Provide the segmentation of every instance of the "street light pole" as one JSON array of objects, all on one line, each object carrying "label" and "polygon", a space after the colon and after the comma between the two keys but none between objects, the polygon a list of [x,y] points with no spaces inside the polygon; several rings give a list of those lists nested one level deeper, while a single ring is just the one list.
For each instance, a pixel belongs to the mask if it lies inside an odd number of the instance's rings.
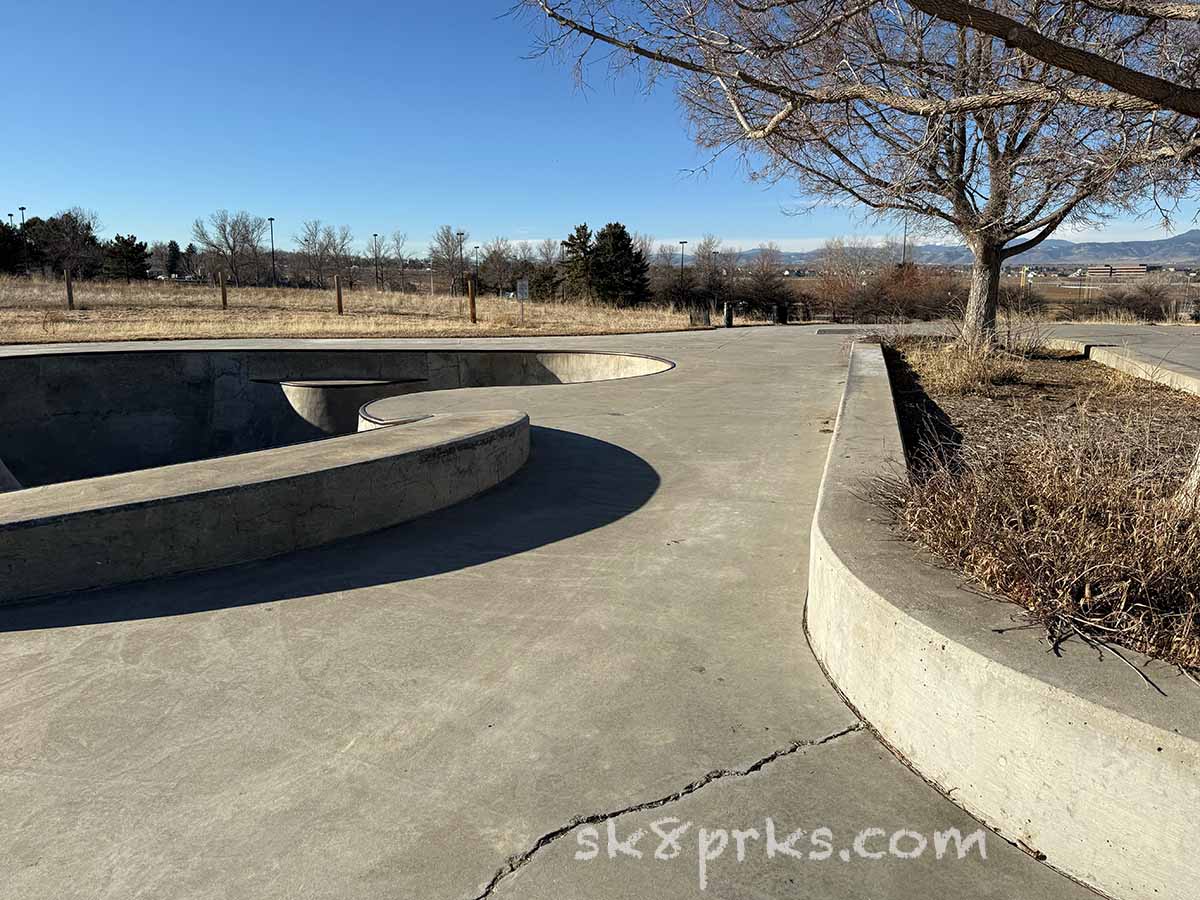
[{"label": "street light pole", "polygon": [[474,245],[474,273],[476,278],[478,278],[479,268],[479,252],[480,248],[479,245]]},{"label": "street light pole", "polygon": [[373,232],[373,248],[375,268],[375,275],[377,292],[381,292],[380,270],[379,263],[379,251],[378,234]]},{"label": "street light pole", "polygon": [[28,273],[28,268],[26,262],[26,236],[24,231],[25,223],[25,206],[20,206],[19,209],[21,216],[21,264],[22,272]]},{"label": "street light pole", "polygon": [[268,221],[270,225],[271,258],[272,264],[272,283],[273,287],[278,287],[277,276],[275,250],[273,232],[274,217],[268,217]]}]

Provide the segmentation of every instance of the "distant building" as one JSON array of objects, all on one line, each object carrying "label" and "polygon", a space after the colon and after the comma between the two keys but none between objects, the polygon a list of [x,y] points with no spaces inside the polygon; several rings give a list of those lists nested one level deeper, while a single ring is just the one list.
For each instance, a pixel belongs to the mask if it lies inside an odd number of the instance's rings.
[{"label": "distant building", "polygon": [[1148,272],[1157,270],[1162,267],[1142,264],[1108,264],[1088,266],[1086,274],[1089,278],[1112,278],[1133,277],[1146,275]]}]

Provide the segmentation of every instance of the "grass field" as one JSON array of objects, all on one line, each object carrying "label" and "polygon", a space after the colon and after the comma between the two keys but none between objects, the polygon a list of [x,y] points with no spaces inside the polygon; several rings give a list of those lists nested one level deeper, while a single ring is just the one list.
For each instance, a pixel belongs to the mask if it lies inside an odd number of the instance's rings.
[{"label": "grass field", "polygon": [[518,301],[481,295],[477,301],[478,324],[468,322],[466,298],[378,292],[365,287],[343,291],[343,315],[337,315],[334,291],[228,287],[228,309],[221,309],[220,290],[212,286],[157,282],[127,284],[116,282],[79,282],[74,285],[75,310],[67,310],[63,282],[0,277],[0,343],[255,337],[376,337],[544,336],[681,330],[689,327],[687,314],[658,307],[623,309],[591,304],[524,303],[524,321]]}]

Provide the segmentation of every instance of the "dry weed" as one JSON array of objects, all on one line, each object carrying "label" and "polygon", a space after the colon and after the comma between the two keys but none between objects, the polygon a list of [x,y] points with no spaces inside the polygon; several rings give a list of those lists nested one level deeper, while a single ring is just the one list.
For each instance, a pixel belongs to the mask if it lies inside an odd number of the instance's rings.
[{"label": "dry weed", "polygon": [[467,322],[465,300],[455,297],[377,292],[365,287],[344,291],[345,316],[336,315],[333,291],[229,287],[227,309],[221,309],[219,291],[211,286],[165,282],[125,284],[116,282],[76,282],[75,289],[76,310],[66,311],[64,285],[53,280],[0,277],[0,343],[252,337],[446,337],[624,333],[689,329],[688,314],[661,307],[614,308],[595,304],[525,303],[523,324],[518,301],[486,295],[478,298],[478,324]]}]

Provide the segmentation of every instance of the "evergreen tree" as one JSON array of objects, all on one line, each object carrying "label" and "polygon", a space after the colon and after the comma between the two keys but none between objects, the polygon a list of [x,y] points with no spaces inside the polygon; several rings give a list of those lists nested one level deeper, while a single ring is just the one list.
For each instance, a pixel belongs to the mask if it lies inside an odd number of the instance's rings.
[{"label": "evergreen tree", "polygon": [[174,240],[169,240],[167,247],[165,266],[165,273],[168,277],[177,276],[180,272],[182,260],[182,254],[178,243]]},{"label": "evergreen tree", "polygon": [[5,223],[0,223],[0,273],[16,274],[23,268],[23,238],[18,229]]},{"label": "evergreen tree", "polygon": [[199,274],[199,252],[194,243],[189,243],[183,252],[181,261],[184,273],[190,276],[195,276]]},{"label": "evergreen tree", "polygon": [[105,274],[111,278],[124,278],[127,283],[133,280],[146,280],[149,255],[147,245],[144,241],[140,241],[133,235],[124,236],[117,234],[105,247]]},{"label": "evergreen tree", "polygon": [[584,222],[577,226],[569,237],[562,242],[563,254],[563,267],[567,289],[574,297],[590,298],[592,294],[591,259],[594,246],[592,232]]},{"label": "evergreen tree", "polygon": [[610,223],[597,233],[590,263],[590,283],[596,297],[602,302],[620,306],[631,306],[646,301],[650,292],[648,273],[649,265],[642,252],[636,248],[626,227],[620,223]]}]

